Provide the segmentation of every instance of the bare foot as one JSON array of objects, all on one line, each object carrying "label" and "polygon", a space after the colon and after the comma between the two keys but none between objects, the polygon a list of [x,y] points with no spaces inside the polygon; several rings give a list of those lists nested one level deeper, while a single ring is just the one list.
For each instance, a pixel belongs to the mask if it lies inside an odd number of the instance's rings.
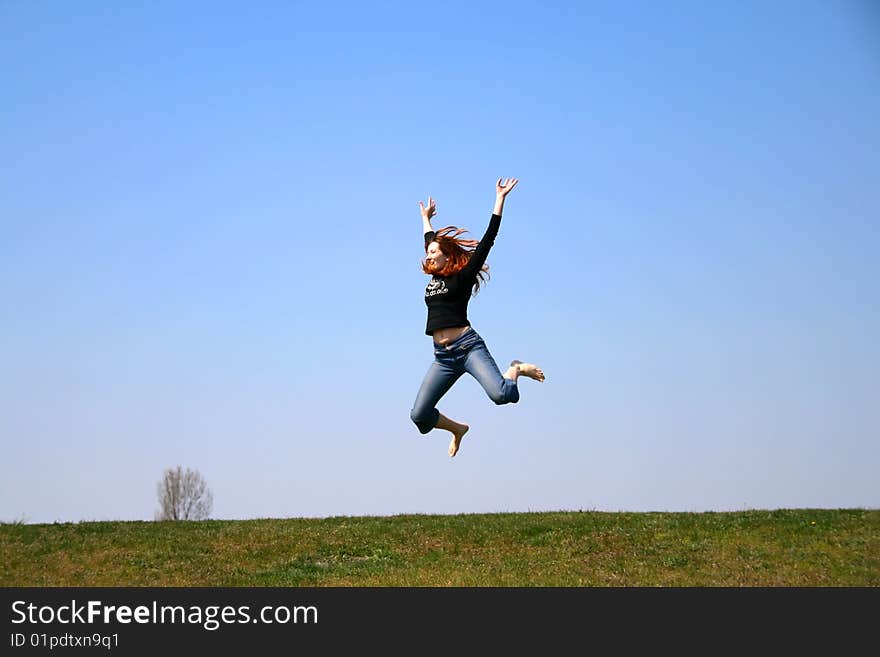
[{"label": "bare foot", "polygon": [[511,361],[511,367],[516,367],[519,375],[525,376],[541,382],[545,381],[545,376],[542,370],[536,365],[529,363],[524,363],[517,360]]},{"label": "bare foot", "polygon": [[453,432],[453,438],[449,445],[448,451],[449,457],[454,457],[457,453],[459,449],[462,439],[469,429],[469,425],[461,425],[462,429],[458,431]]}]

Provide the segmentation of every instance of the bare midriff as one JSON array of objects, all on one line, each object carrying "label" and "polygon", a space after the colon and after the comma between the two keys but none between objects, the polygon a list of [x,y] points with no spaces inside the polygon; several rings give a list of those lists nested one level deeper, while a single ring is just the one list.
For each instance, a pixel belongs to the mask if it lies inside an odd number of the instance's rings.
[{"label": "bare midriff", "polygon": [[434,342],[441,345],[445,345],[453,341],[465,333],[470,327],[468,326],[462,326],[460,327],[451,327],[435,330],[432,334]]}]

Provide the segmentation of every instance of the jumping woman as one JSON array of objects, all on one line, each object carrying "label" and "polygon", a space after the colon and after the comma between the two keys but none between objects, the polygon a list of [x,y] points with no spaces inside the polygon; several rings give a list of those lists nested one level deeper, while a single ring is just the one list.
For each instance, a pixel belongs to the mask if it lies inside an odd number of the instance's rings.
[{"label": "jumping woman", "polygon": [[469,426],[452,420],[438,411],[435,405],[465,371],[473,376],[484,389],[491,400],[497,404],[515,403],[519,400],[518,377],[523,375],[543,383],[545,375],[536,365],[513,360],[503,376],[482,338],[471,326],[467,316],[467,307],[471,296],[477,293],[488,272],[485,261],[498,233],[505,198],[518,182],[517,178],[508,178],[504,182],[499,178],[496,184],[496,202],[487,230],[479,242],[459,237],[465,230],[451,225],[434,232],[430,220],[436,213],[435,201],[429,196],[427,208],[420,200],[419,205],[423,223],[426,256],[422,268],[431,278],[426,288],[425,299],[428,311],[426,334],[433,337],[434,359],[422,383],[411,412],[411,418],[423,435],[435,428],[450,431],[453,437],[448,448],[449,457],[454,457]]}]

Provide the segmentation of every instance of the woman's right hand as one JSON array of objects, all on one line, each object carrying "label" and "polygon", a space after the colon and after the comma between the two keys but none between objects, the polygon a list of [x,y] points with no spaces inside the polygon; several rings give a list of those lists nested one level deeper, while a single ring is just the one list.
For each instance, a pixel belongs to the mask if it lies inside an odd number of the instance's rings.
[{"label": "woman's right hand", "polygon": [[426,220],[430,220],[436,213],[436,203],[429,195],[427,208],[420,199],[419,203],[420,211],[422,218]]}]

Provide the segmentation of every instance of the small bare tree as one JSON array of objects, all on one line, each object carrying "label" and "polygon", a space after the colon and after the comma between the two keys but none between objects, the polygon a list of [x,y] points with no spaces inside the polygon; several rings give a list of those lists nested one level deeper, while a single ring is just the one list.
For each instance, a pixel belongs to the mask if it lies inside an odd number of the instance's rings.
[{"label": "small bare tree", "polygon": [[207,519],[211,512],[213,500],[212,495],[202,475],[196,470],[187,469],[183,471],[181,467],[171,468],[166,469],[162,480],[157,487],[160,509],[156,513],[155,520],[198,520]]}]

